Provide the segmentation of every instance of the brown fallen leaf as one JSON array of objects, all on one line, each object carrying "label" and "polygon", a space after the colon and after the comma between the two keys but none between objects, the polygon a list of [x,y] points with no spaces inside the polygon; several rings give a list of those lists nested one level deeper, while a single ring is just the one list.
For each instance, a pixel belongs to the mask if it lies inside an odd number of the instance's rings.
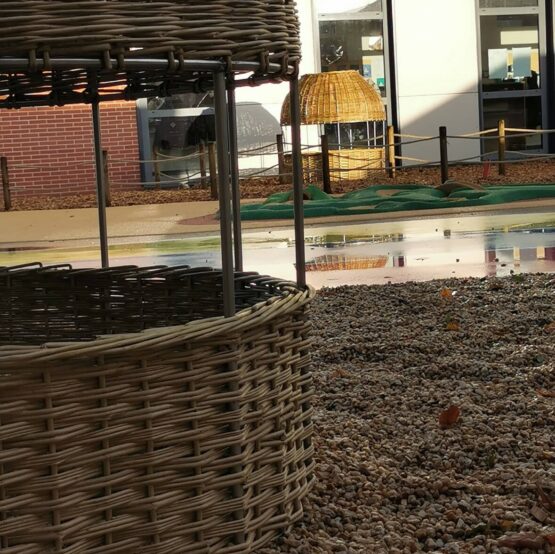
[{"label": "brown fallen leaf", "polygon": [[555,321],[548,324],[544,327],[544,331],[549,334],[555,334]]},{"label": "brown fallen leaf", "polygon": [[555,545],[555,534],[546,534],[548,535],[544,535],[544,539],[551,545]]},{"label": "brown fallen leaf", "polygon": [[452,321],[448,323],[446,328],[447,328],[448,331],[456,331],[456,332],[460,331],[460,325],[456,322]]},{"label": "brown fallen leaf", "polygon": [[453,295],[453,291],[450,289],[446,287],[445,287],[441,289],[440,294],[441,298],[446,299],[452,299]]},{"label": "brown fallen leaf", "polygon": [[546,389],[537,389],[536,391],[539,396],[551,398],[555,398],[555,391],[551,391]]},{"label": "brown fallen leaf", "polygon": [[544,548],[546,540],[541,536],[530,534],[521,534],[519,535],[514,535],[510,537],[502,538],[498,541],[498,546],[516,549],[523,549],[540,550]]},{"label": "brown fallen leaf", "polygon": [[512,530],[514,526],[514,522],[510,520],[502,520],[499,525],[504,531],[508,531]]},{"label": "brown fallen leaf", "polygon": [[440,413],[439,418],[439,423],[442,428],[447,428],[452,426],[458,422],[460,415],[460,408],[455,405],[451,405],[448,409]]},{"label": "brown fallen leaf", "polygon": [[350,372],[342,368],[337,368],[331,373],[331,377],[334,379],[341,378],[350,378],[351,376]]}]

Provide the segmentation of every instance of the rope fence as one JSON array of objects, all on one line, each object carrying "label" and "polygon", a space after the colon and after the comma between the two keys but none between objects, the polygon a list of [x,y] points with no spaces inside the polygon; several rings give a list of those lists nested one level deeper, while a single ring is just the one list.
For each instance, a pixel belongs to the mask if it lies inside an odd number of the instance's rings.
[{"label": "rope fence", "polygon": [[[483,165],[485,178],[492,166],[497,166],[498,175],[506,175],[508,165],[553,160],[555,155],[538,152],[525,152],[508,148],[507,143],[513,139],[537,136],[546,136],[555,133],[555,129],[531,129],[506,127],[504,120],[500,120],[496,128],[456,135],[447,134],[447,127],[439,127],[439,135],[424,135],[397,133],[390,125],[384,134],[344,143],[331,143],[326,135],[321,136],[319,144],[305,144],[301,146],[304,164],[306,159],[305,175],[312,180],[321,180],[325,192],[332,192],[332,180],[359,178],[360,173],[374,174],[381,172],[392,178],[399,172],[413,169],[440,168],[442,183],[448,179],[449,168],[455,165]],[[212,198],[217,200],[217,155],[215,142],[201,143],[195,151],[177,156],[164,153],[154,147],[151,158],[145,159],[111,158],[105,150],[104,171],[108,189],[139,185],[146,188],[189,187],[210,188]],[[270,176],[278,178],[281,184],[289,184],[292,175],[291,160],[292,144],[286,141],[282,135],[277,135],[275,142],[239,150],[238,159],[258,158],[258,162],[262,167],[243,169],[240,174],[242,180]],[[0,166],[5,210],[11,209],[11,191],[19,188],[10,183],[10,171],[68,169],[68,164],[72,167],[95,168],[95,162],[91,154],[91,160],[66,163],[52,160],[41,163],[12,163],[4,156],[0,156]],[[448,143],[457,140],[477,140],[497,143],[497,148],[481,154],[453,160],[448,159]],[[114,166],[136,164],[143,168],[143,178],[140,183],[110,183],[109,168]],[[401,148],[411,145],[439,141],[440,160],[430,160],[401,154]],[[365,150],[369,152],[368,158],[362,159],[360,153]],[[271,156],[275,160],[268,165],[265,160]],[[177,164],[177,168],[169,168],[167,164]]]}]

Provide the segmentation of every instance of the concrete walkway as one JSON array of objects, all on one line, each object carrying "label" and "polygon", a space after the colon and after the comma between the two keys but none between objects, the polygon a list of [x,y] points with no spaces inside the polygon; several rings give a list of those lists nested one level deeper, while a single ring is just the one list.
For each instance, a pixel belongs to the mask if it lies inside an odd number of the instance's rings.
[{"label": "concrete walkway", "polygon": [[[151,237],[210,235],[219,232],[219,224],[215,216],[218,209],[218,202],[193,202],[108,208],[107,213],[109,238],[128,241],[138,239],[142,241]],[[71,240],[76,241],[96,241],[98,237],[98,222],[96,210],[92,208],[80,209],[5,212],[0,212],[0,244],[7,246],[11,244],[40,243]],[[509,204],[468,208],[453,208],[374,214],[317,218],[306,219],[307,228],[333,224],[341,224],[433,218],[452,215],[467,214],[501,213],[506,212],[523,213],[534,210],[555,211],[555,199],[515,202]],[[245,221],[242,227],[246,230],[259,230],[271,228],[291,228],[293,224],[292,220]]]}]

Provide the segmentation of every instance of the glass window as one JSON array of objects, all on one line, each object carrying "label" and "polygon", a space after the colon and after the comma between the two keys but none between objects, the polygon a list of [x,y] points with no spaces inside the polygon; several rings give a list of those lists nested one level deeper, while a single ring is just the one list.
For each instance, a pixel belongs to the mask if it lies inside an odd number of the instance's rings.
[{"label": "glass window", "polygon": [[149,110],[166,110],[186,108],[190,108],[213,107],[213,91],[203,93],[188,93],[178,94],[165,98],[155,97],[149,98],[147,106]]},{"label": "glass window", "polygon": [[379,146],[383,146],[384,128],[384,123],[381,121],[371,122],[328,124],[324,124],[324,132],[328,138],[330,148],[355,148]]},{"label": "glass window", "polygon": [[[521,96],[523,97],[488,99],[483,99],[484,129],[497,128],[500,119],[504,119],[506,127],[521,129],[540,129],[542,124],[542,104],[540,96]],[[534,150],[542,148],[542,135],[511,137],[507,134],[507,149],[513,151]],[[497,139],[484,140],[486,152],[497,151]]]},{"label": "glass window", "polygon": [[319,15],[334,14],[355,14],[363,12],[382,12],[382,0],[317,0],[317,7]]},{"label": "glass window", "polygon": [[381,20],[337,20],[333,21],[320,21],[320,43],[322,71],[357,70],[378,89],[382,96],[386,96],[385,68],[384,53],[383,24]]},{"label": "glass window", "polygon": [[484,16],[480,17],[481,27],[482,57],[482,86],[484,92],[499,91],[519,91],[540,88],[539,19],[537,15],[524,15],[500,15]]},{"label": "glass window", "polygon": [[538,7],[538,0],[480,0],[480,8],[509,8],[532,7]]}]

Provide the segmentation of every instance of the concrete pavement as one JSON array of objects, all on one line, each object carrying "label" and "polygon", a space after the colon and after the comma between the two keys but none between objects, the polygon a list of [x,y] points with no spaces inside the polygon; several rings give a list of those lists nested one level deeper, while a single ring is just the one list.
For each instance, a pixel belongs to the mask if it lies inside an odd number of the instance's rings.
[{"label": "concrete pavement", "polygon": [[[209,235],[217,233],[219,229],[219,223],[215,216],[218,209],[218,202],[192,202],[107,208],[108,231],[110,239],[120,239],[125,242],[139,239],[143,241],[149,237]],[[94,208],[79,209],[5,212],[0,212],[0,243],[5,246],[12,244],[70,241],[92,242],[98,239],[98,222],[97,213]],[[405,212],[312,218],[306,220],[306,227],[316,227],[324,225],[367,222],[394,221],[404,219],[422,219],[450,215],[499,213],[508,211],[512,212],[543,209],[547,211],[555,211],[555,199],[518,202],[501,205],[460,209],[452,208]],[[243,226],[245,230],[259,230],[271,228],[290,228],[293,224],[292,220],[244,221]]]}]

